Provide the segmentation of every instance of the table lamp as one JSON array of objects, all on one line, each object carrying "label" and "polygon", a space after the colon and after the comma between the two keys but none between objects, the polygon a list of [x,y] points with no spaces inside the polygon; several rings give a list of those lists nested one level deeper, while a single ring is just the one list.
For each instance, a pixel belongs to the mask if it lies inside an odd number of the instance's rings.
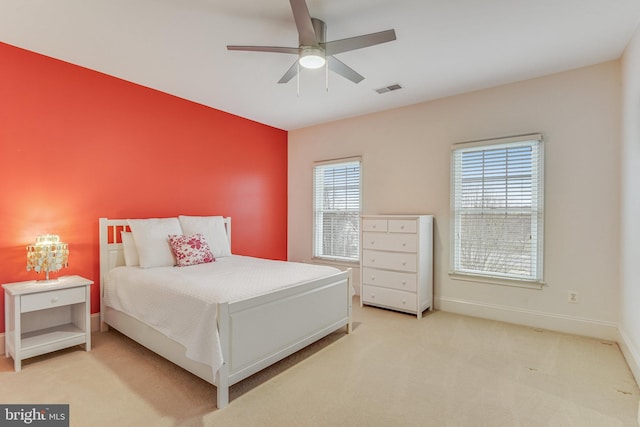
[{"label": "table lamp", "polygon": [[58,271],[62,268],[68,266],[68,258],[69,252],[67,243],[61,242],[59,236],[55,235],[48,234],[37,236],[35,243],[27,246],[27,271],[35,271],[36,273],[45,272],[45,280],[49,281],[49,272],[54,272]]}]

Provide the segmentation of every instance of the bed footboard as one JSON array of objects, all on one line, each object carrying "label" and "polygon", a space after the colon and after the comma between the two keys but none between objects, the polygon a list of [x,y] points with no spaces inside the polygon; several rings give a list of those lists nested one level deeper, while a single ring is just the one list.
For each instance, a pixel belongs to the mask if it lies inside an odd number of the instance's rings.
[{"label": "bed footboard", "polygon": [[226,303],[219,306],[219,314],[218,325],[225,363],[216,376],[219,409],[228,404],[228,387],[288,356],[316,341],[343,327],[347,327],[347,333],[351,333],[351,302],[352,290],[350,281],[351,271],[349,270],[319,280],[235,303]]}]

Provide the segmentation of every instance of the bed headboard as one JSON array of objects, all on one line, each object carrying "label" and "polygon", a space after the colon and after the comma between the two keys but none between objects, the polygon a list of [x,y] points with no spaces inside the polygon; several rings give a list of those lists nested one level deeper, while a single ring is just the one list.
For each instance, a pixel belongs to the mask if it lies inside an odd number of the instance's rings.
[{"label": "bed headboard", "polygon": [[[100,287],[101,321],[104,312],[103,299],[103,284],[104,278],[108,271],[116,267],[125,265],[121,234],[122,231],[130,231],[128,223],[128,219],[119,219],[99,218],[99,249],[100,271]],[[231,217],[225,217],[224,222],[226,232],[230,245],[231,243]]]}]

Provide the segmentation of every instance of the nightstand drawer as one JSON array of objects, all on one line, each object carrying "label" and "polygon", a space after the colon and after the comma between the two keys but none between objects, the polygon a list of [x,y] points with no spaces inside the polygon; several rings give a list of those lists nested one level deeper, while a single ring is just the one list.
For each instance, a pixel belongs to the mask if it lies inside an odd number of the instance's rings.
[{"label": "nightstand drawer", "polygon": [[22,313],[72,304],[86,302],[86,287],[84,286],[59,290],[55,290],[33,294],[23,295],[21,298],[21,311]]}]

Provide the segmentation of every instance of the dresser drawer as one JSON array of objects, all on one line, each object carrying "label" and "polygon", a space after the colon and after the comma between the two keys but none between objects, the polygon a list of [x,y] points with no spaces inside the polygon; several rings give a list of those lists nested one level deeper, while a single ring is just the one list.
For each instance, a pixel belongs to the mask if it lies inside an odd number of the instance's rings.
[{"label": "dresser drawer", "polygon": [[21,296],[21,311],[22,313],[72,304],[77,303],[81,303],[86,301],[86,289],[83,285],[82,287],[77,287],[25,295]]},{"label": "dresser drawer", "polygon": [[387,219],[363,219],[362,226],[362,231],[372,231],[387,232]]},{"label": "dresser drawer", "polygon": [[414,220],[404,220],[394,219],[388,221],[388,231],[394,233],[417,233],[417,222]]},{"label": "dresser drawer", "polygon": [[364,249],[363,252],[363,267],[371,267],[411,272],[417,272],[417,259],[416,254],[410,253],[403,253],[383,252]]},{"label": "dresser drawer", "polygon": [[381,287],[392,288],[405,291],[416,292],[417,288],[417,277],[415,273],[405,273],[385,270],[381,270],[370,268],[363,268],[362,277],[363,284],[374,285]]},{"label": "dresser drawer", "polygon": [[415,312],[417,309],[417,301],[416,294],[392,289],[381,288],[373,286],[364,285],[362,291],[362,298],[364,303],[386,307],[406,311]]},{"label": "dresser drawer", "polygon": [[412,252],[416,252],[417,248],[417,234],[397,234],[383,233],[363,232],[363,238],[362,245],[364,249],[373,249],[389,251]]}]

